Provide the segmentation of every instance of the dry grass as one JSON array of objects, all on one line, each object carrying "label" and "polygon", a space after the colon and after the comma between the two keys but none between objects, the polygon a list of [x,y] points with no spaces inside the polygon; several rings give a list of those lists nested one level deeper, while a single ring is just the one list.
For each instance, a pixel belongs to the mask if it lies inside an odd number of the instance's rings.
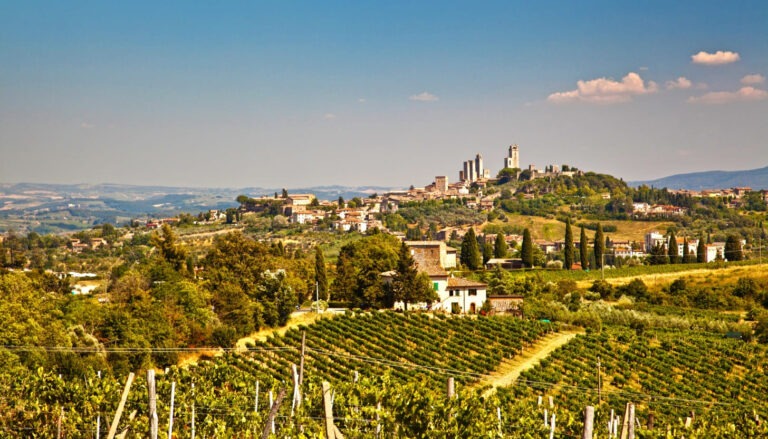
[{"label": "dry grass", "polygon": [[[509,224],[523,228],[527,228],[531,231],[533,239],[558,240],[564,239],[565,231],[565,224],[557,220],[534,216],[507,214],[508,222],[504,223],[497,221],[493,222],[500,225]],[[608,221],[599,221],[603,226],[612,225],[618,228],[616,232],[604,233],[615,241],[634,241],[643,242],[646,234],[652,231],[657,231],[664,232],[669,226],[675,224],[671,222],[655,221],[631,221],[612,220]],[[574,239],[578,240],[578,227],[573,226]],[[587,229],[587,236],[591,239],[595,232]],[[584,220],[583,222],[591,223],[591,220]]]},{"label": "dry grass", "polygon": [[[651,274],[621,277],[606,278],[606,281],[613,285],[623,285],[636,278],[642,280],[648,287],[652,287],[668,285],[675,280],[680,278],[684,278],[695,283],[706,283],[713,286],[735,283],[736,279],[741,277],[759,279],[764,278],[768,276],[768,264],[728,267],[720,269],[695,269],[691,270],[667,273]],[[594,280],[577,281],[578,288],[587,289],[591,286]]]}]

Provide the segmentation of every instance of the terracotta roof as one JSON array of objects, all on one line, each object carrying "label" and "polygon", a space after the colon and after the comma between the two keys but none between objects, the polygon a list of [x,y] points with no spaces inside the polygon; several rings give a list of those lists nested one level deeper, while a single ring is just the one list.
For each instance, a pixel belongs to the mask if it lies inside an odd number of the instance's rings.
[{"label": "terracotta roof", "polygon": [[487,287],[487,284],[481,282],[473,281],[467,279],[455,277],[450,277],[447,284],[448,288],[454,287],[458,288],[467,287],[476,287],[483,288]]}]

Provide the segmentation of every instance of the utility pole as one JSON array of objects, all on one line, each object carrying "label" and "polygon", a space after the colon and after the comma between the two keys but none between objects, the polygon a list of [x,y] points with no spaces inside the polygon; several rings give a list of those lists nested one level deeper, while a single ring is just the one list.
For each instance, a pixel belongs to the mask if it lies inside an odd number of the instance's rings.
[{"label": "utility pole", "polygon": [[605,253],[601,254],[601,280],[604,280],[604,268],[605,262],[604,264],[605,258]]}]

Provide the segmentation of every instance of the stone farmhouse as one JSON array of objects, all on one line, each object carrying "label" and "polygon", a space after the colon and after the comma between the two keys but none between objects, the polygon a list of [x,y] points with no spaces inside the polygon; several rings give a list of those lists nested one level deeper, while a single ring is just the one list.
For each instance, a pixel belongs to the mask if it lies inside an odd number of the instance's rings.
[{"label": "stone farmhouse", "polygon": [[[430,304],[424,303],[414,304],[414,307],[448,312],[456,314],[477,314],[487,299],[487,284],[453,276],[445,270],[457,267],[456,250],[447,246],[443,241],[405,241],[408,247],[419,271],[427,273],[438,296],[438,300]],[[392,278],[394,272],[381,273],[386,280]],[[395,304],[395,309],[404,309],[404,304],[400,302]]]}]

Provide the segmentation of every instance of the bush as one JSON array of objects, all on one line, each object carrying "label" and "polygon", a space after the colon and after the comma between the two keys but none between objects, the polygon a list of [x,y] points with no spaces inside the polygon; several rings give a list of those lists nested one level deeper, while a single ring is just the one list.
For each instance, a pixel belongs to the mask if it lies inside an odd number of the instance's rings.
[{"label": "bush", "polygon": [[223,325],[214,329],[211,336],[211,339],[214,345],[216,346],[225,348],[234,346],[238,340],[237,335],[235,328],[227,325]]},{"label": "bush", "polygon": [[599,294],[602,299],[607,299],[613,296],[614,292],[614,287],[608,282],[604,280],[595,280],[589,290],[593,292]]}]

